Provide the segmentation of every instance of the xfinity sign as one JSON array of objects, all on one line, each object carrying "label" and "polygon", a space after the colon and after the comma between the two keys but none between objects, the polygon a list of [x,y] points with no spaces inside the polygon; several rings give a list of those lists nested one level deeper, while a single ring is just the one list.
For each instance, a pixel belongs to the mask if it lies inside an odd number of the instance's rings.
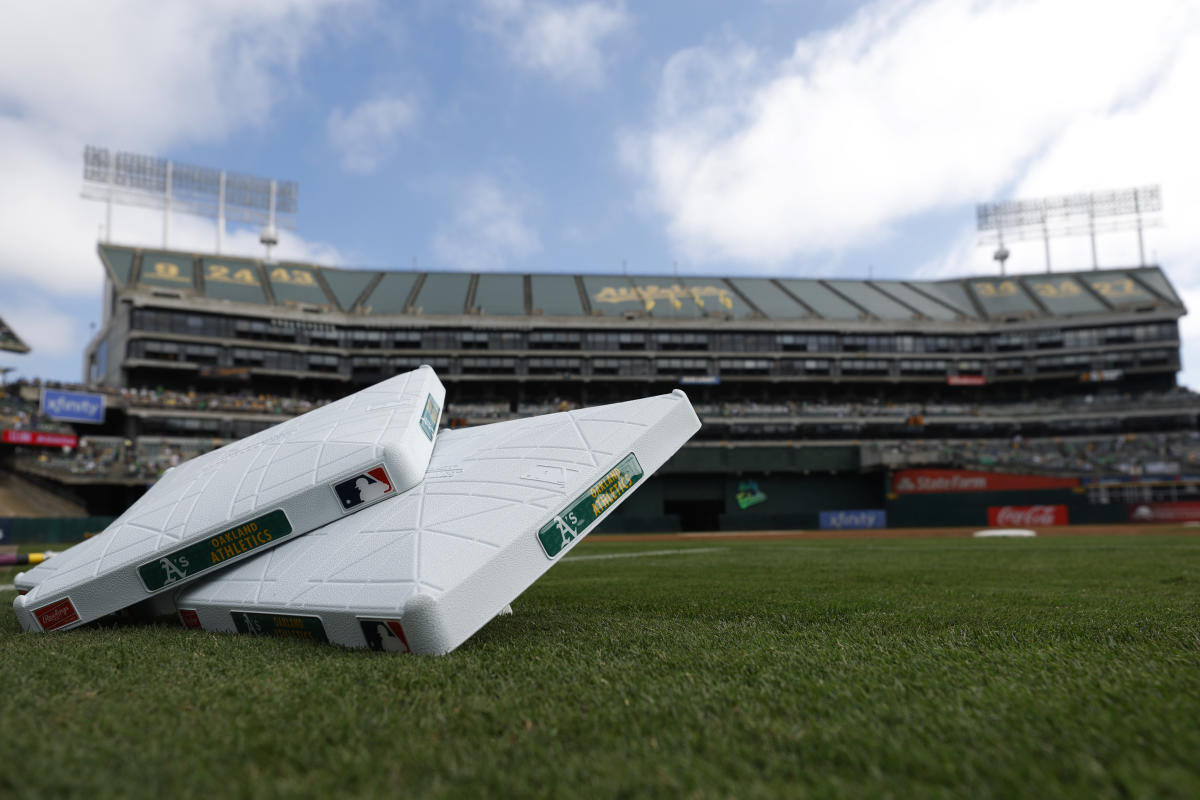
[{"label": "xfinity sign", "polygon": [[41,404],[41,412],[54,420],[98,424],[103,423],[105,415],[104,395],[43,389]]},{"label": "xfinity sign", "polygon": [[819,525],[822,530],[860,529],[878,529],[887,527],[886,511],[878,509],[870,510],[847,510],[821,511],[819,515]]}]

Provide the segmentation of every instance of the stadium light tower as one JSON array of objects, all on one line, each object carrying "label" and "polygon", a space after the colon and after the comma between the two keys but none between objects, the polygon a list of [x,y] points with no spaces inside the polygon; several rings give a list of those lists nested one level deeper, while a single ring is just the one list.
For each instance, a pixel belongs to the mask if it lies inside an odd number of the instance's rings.
[{"label": "stadium light tower", "polygon": [[106,202],[105,242],[113,241],[113,206],[117,204],[163,210],[163,248],[169,247],[171,213],[176,211],[216,219],[216,253],[221,253],[227,220],[264,226],[259,240],[267,247],[268,261],[273,246],[278,243],[278,226],[294,230],[298,201],[298,184],[293,181],[282,181],[175,162],[153,156],[119,152],[89,145],[84,150],[83,198]]},{"label": "stadium light tower", "polygon": [[1050,239],[1056,237],[1089,234],[1091,241],[1093,269],[1098,269],[1096,233],[1137,229],[1140,266],[1145,266],[1143,228],[1161,225],[1161,218],[1156,215],[1162,210],[1160,186],[1154,186],[1057,196],[1031,200],[1015,200],[977,205],[977,226],[982,242],[996,242],[998,246],[994,258],[1000,262],[1002,275],[1009,254],[1004,241],[1042,238],[1045,244],[1046,271],[1051,272]]}]

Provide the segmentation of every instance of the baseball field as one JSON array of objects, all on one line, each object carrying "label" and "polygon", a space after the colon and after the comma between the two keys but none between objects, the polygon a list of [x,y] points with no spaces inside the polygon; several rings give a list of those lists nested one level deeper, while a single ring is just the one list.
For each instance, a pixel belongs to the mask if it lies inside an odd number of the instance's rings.
[{"label": "baseball field", "polygon": [[51,636],[21,633],[10,610],[13,570],[0,570],[0,797],[448,796],[772,797],[957,796],[1200,797],[1200,536],[1182,528],[1128,529],[1109,535],[1042,536],[1023,540],[976,540],[960,535],[875,538],[773,536],[587,540],[514,603],[515,615],[496,619],[456,652],[444,657],[398,656],[285,640],[201,633],[166,624],[104,624]]}]

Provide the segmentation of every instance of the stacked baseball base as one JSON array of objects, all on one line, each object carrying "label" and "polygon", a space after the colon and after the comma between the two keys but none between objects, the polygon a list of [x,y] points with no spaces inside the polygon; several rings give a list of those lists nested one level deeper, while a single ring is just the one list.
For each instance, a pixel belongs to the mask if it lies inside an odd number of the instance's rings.
[{"label": "stacked baseball base", "polygon": [[415,486],[424,477],[446,392],[432,369],[423,366],[172,468],[105,531],[28,571],[15,584],[24,592],[13,601],[17,616],[26,631],[47,631],[73,628],[177,588]]},{"label": "stacked baseball base", "polygon": [[300,638],[360,648],[434,654],[452,651],[498,614],[612,512],[699,429],[700,424],[683,391],[633,401],[437,433],[444,390],[431,369],[423,367],[176,467],[103,533],[17,577],[15,609],[26,630],[64,630],[132,606],[156,614],[176,611],[184,625],[209,630]]}]

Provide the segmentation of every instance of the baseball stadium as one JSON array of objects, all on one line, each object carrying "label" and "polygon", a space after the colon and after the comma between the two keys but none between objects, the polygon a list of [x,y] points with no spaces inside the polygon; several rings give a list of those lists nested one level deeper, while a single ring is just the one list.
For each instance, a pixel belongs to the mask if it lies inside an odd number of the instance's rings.
[{"label": "baseball stadium", "polygon": [[[1199,583],[1194,526],[1200,523],[1200,396],[1177,385],[1184,306],[1162,267],[1143,266],[937,280],[366,270],[100,243],[95,268],[103,274],[102,320],[83,353],[83,379],[75,385],[19,380],[4,385],[0,545],[9,564],[55,563],[50,553],[101,533],[174,467],[428,364],[446,386],[443,434],[684,390],[701,428],[535,585],[449,655],[400,657],[314,643],[305,617],[288,617],[260,638],[191,630],[196,612],[123,612],[60,634],[23,633],[11,614],[0,620],[0,650],[14,667],[0,678],[14,731],[54,730],[34,747],[0,745],[6,795],[209,794],[381,794],[403,784],[423,795],[804,796],[1023,794],[1034,784],[1049,795],[1192,795],[1200,784],[1195,768]],[[16,597],[23,574],[0,565],[0,598]],[[0,348],[27,353],[19,333],[0,323]]]},{"label": "baseball stadium", "polygon": [[896,0],[646,3],[618,0],[175,2],[7,3],[0,37],[0,799],[543,798],[638,800],[1200,798],[1200,172],[1200,1]]},{"label": "baseball stadium", "polygon": [[[1185,310],[1161,269],[1154,267],[929,282],[365,271],[103,245],[98,252],[105,279],[103,324],[83,354],[89,381],[82,389],[104,395],[105,421],[76,427],[77,448],[9,447],[10,471],[79,503],[91,516],[116,515],[170,464],[252,433],[420,364],[430,364],[451,389],[444,424],[468,426],[685,389],[704,425],[662,471],[606,521],[605,533],[649,533],[813,529],[837,524],[838,512],[894,527],[987,525],[990,509],[1036,506],[1055,523],[1125,523],[1136,513],[1184,522],[1200,481],[1195,434],[1200,398],[1174,384],[1180,361],[1177,321]],[[10,386],[11,401],[35,416],[42,386]]]}]

